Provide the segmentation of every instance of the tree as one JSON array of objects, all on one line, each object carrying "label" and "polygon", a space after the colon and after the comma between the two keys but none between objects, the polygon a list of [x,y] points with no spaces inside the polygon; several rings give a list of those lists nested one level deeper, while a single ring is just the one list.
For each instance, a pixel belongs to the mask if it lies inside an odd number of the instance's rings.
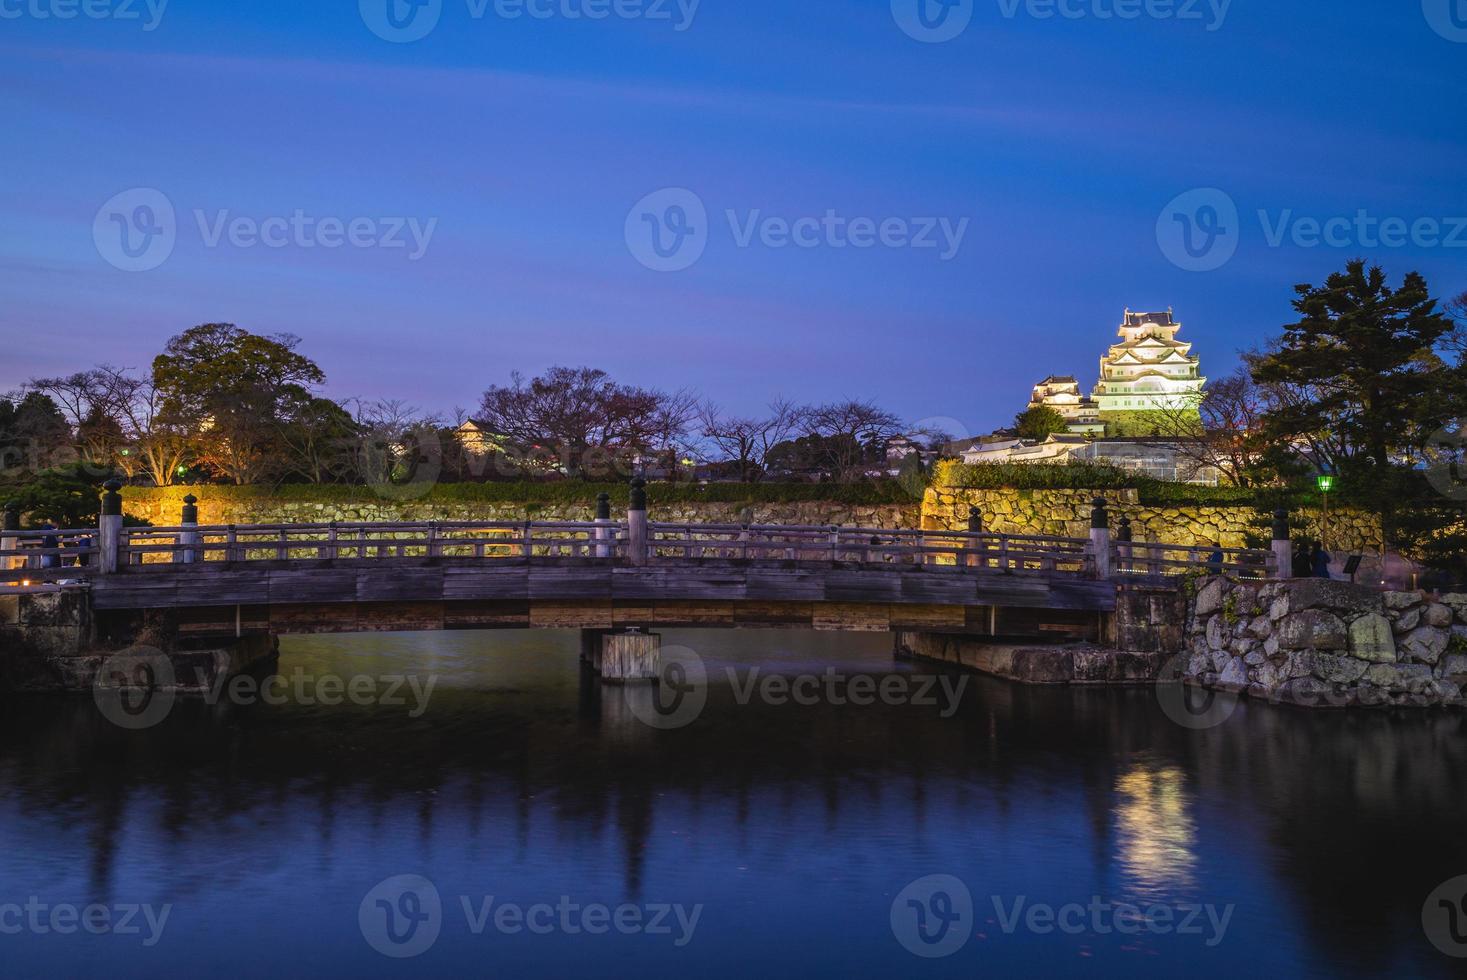
[{"label": "tree", "polygon": [[739,482],[752,482],[765,472],[769,455],[773,448],[786,440],[799,424],[804,410],[780,398],[769,405],[768,414],[758,418],[725,416],[712,404],[702,406],[698,416],[702,435],[728,460],[735,464]]},{"label": "tree", "polygon": [[849,400],[807,409],[802,416],[806,436],[814,437],[809,445],[815,451],[818,462],[834,479],[848,481],[863,476],[867,463],[874,459],[885,462],[885,441],[900,432],[900,419],[866,401]]},{"label": "tree", "polygon": [[353,458],[359,429],[352,417],[342,406],[328,399],[311,397],[280,428],[280,438],[289,455],[291,471],[311,483],[319,484],[337,480],[353,472]]},{"label": "tree", "polygon": [[74,433],[77,446],[84,458],[100,465],[110,465],[121,438],[122,428],[118,419],[116,393],[107,370],[100,367],[62,377],[31,379],[29,389],[48,395],[66,418]]},{"label": "tree", "polygon": [[187,421],[197,442],[199,459],[238,485],[257,482],[279,461],[280,431],[312,402],[311,388],[323,384],[326,376],[314,362],[296,352],[300,339],[289,335],[259,336],[227,323],[198,325],[171,339],[153,363],[153,378],[164,397],[164,414]]},{"label": "tree", "polygon": [[1015,427],[1021,439],[1043,440],[1052,434],[1065,432],[1067,428],[1067,421],[1061,412],[1049,406],[1036,406],[1019,413],[1015,418]]},{"label": "tree", "polygon": [[645,457],[677,452],[695,411],[696,402],[686,391],[673,394],[616,383],[603,371],[590,368],[551,367],[544,375],[528,380],[515,371],[508,386],[491,386],[483,395],[478,422],[521,447],[555,447],[568,474],[591,476],[619,464],[626,467]]},{"label": "tree", "polygon": [[156,486],[172,485],[191,457],[191,443],[189,431],[181,419],[164,411],[165,397],[152,376],[138,377],[123,369],[104,366],[98,369],[105,373],[123,436],[123,445],[114,453],[113,462],[130,479],[141,473],[152,479]]},{"label": "tree", "polygon": [[1431,433],[1462,409],[1462,370],[1448,367],[1437,352],[1453,326],[1439,311],[1423,276],[1409,272],[1398,289],[1391,289],[1382,270],[1355,259],[1319,287],[1299,285],[1294,307],[1302,319],[1284,328],[1284,335],[1248,362],[1254,382],[1270,389],[1274,401],[1261,418],[1263,435],[1276,451],[1286,446],[1304,452],[1318,468],[1339,474],[1345,488],[1380,512],[1389,538],[1402,493],[1400,477]]},{"label": "tree", "polygon": [[13,481],[56,465],[70,462],[75,460],[71,427],[54,401],[42,392],[32,391],[22,395],[0,397],[0,478]]},{"label": "tree", "polygon": [[1432,387],[1442,381],[1445,367],[1435,348],[1449,332],[1452,324],[1438,312],[1423,277],[1409,273],[1398,290],[1391,289],[1381,268],[1366,269],[1362,260],[1354,260],[1343,273],[1332,274],[1323,287],[1300,285],[1294,306],[1302,319],[1285,327],[1283,337],[1250,363],[1253,380],[1284,394],[1262,419],[1265,432],[1276,442],[1306,445],[1316,460],[1338,473],[1358,475],[1372,469],[1381,474],[1390,470],[1397,451],[1419,444],[1422,427],[1439,427],[1441,420],[1423,416],[1434,402]]},{"label": "tree", "polygon": [[37,526],[49,522],[62,529],[96,528],[98,524],[102,484],[111,474],[98,474],[94,468],[80,461],[65,466],[47,469],[33,475],[13,496],[13,500],[32,525]]}]

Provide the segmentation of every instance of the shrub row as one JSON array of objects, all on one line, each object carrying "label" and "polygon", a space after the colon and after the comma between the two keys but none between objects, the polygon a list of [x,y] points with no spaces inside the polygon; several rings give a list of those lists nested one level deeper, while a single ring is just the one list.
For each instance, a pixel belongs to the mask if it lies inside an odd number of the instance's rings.
[{"label": "shrub row", "polygon": [[[627,483],[605,484],[566,481],[562,482],[444,483],[432,486],[424,493],[413,487],[387,487],[379,491],[371,487],[334,484],[286,484],[275,487],[218,485],[128,488],[123,491],[125,499],[180,506],[184,496],[191,493],[200,498],[240,500],[270,498],[288,501],[344,504],[374,500],[434,503],[488,503],[592,506],[601,492],[610,493],[613,505],[626,505],[630,488]],[[649,483],[647,488],[649,504],[718,503],[738,504],[824,502],[863,506],[919,503],[919,499],[895,481],[855,484],[715,483],[711,484]]]},{"label": "shrub row", "polygon": [[956,489],[1079,490],[1136,490],[1140,504],[1152,506],[1253,506],[1256,501],[1256,493],[1252,489],[1227,486],[1210,486],[1165,482],[1134,472],[1103,464],[1073,463],[1066,465],[1000,464],[965,464],[955,461],[942,461],[936,465],[933,480],[935,486]]}]

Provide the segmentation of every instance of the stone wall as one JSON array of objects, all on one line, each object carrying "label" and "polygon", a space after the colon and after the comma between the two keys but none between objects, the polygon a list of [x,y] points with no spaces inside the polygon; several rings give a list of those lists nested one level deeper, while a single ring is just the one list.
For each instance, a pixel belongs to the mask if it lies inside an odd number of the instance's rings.
[{"label": "stone wall", "polygon": [[93,630],[89,590],[85,588],[66,588],[42,593],[0,595],[0,691],[28,691],[65,689],[65,674],[56,665],[75,657],[92,642]]},{"label": "stone wall", "polygon": [[1423,592],[1387,592],[1325,579],[1300,579],[1266,583],[1237,581],[1220,576],[1200,580],[1190,605],[1183,680],[1211,689],[1243,693],[1273,701],[1314,707],[1463,705],[1462,688],[1467,682],[1467,595],[1454,594],[1436,597]]},{"label": "stone wall", "polygon": [[[1268,533],[1252,525],[1259,517],[1256,508],[1236,506],[1146,506],[1139,504],[1137,491],[971,489],[938,487],[927,490],[922,507],[923,527],[932,529],[961,530],[967,527],[969,506],[976,506],[984,515],[985,529],[997,533],[1048,535],[1083,538],[1088,536],[1093,498],[1103,495],[1110,504],[1113,522],[1124,516],[1132,521],[1134,540],[1204,546],[1216,541],[1227,547],[1246,547],[1245,532]],[[1379,521],[1366,514],[1344,509],[1330,512],[1329,543],[1333,551],[1344,552],[1379,550],[1381,539]],[[1317,529],[1306,522],[1301,532],[1317,536]]]},{"label": "stone wall", "polygon": [[[156,526],[175,526],[180,520],[181,491],[190,490],[198,497],[199,519],[203,525],[296,523],[435,521],[582,521],[594,519],[594,504],[504,503],[461,501],[390,500],[366,491],[356,500],[321,502],[297,497],[262,494],[211,494],[208,486],[185,488],[123,488],[125,513],[148,520]],[[841,525],[881,528],[916,528],[919,518],[918,504],[854,505],[832,502],[809,501],[785,503],[683,503],[652,506],[651,520],[669,522]]]},{"label": "stone wall", "polygon": [[[854,505],[834,502],[651,504],[651,520],[669,522],[792,524],[966,530],[969,506],[977,506],[984,515],[986,530],[1003,533],[1088,537],[1093,490],[928,489],[921,504]],[[461,521],[588,520],[593,516],[593,505],[387,499],[365,491],[357,499],[321,501],[293,495],[218,493],[206,486],[187,488],[124,488],[124,511],[160,526],[177,525],[183,493],[191,491],[198,496],[201,524],[328,523],[334,521]],[[1139,505],[1135,490],[1101,491],[1111,505],[1114,519],[1130,517],[1136,540],[1206,546],[1217,540],[1227,547],[1245,547],[1244,533],[1259,516],[1254,508],[1221,506],[1152,507]],[[1367,515],[1342,510],[1331,514],[1330,544],[1339,553],[1380,548],[1379,524]]]}]

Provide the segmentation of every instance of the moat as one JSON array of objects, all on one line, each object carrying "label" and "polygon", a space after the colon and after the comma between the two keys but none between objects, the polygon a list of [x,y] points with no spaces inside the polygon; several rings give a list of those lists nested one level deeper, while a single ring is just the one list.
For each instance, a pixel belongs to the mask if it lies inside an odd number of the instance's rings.
[{"label": "moat", "polygon": [[[411,965],[436,972],[523,976],[770,975],[1017,976],[1460,975],[1422,930],[1422,906],[1436,887],[1467,870],[1467,841],[1461,833],[1467,717],[1460,712],[1312,712],[1245,700],[1216,728],[1189,730],[1168,719],[1151,688],[1035,688],[893,660],[889,635],[667,630],[664,642],[697,652],[709,681],[706,703],[670,725],[647,724],[646,692],[605,686],[580,672],[575,631],[284,637],[275,698],[228,704],[181,701],[154,727],[130,731],[106,720],[90,698],[8,698],[0,715],[0,905],[147,907],[135,934],[28,928],[0,935],[7,977],[72,975],[387,976],[403,972],[365,923],[380,885],[403,875],[427,880],[441,899],[439,928]],[[953,951],[936,957],[895,922],[894,905],[934,875],[958,880],[970,894],[974,920]],[[1147,927],[1093,912],[1095,907],[1152,909]],[[498,912],[554,909],[535,925]],[[349,682],[333,697],[319,697],[325,677]],[[864,677],[882,696],[850,698]],[[389,910],[427,915],[393,897]],[[591,907],[613,916],[598,932]],[[1032,912],[1052,908],[1066,928]]]}]

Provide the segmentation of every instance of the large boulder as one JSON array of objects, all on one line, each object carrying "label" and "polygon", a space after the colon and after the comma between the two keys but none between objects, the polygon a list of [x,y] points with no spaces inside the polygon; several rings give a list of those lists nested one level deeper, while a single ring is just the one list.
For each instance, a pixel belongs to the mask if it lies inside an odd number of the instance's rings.
[{"label": "large boulder", "polygon": [[1441,597],[1441,602],[1453,610],[1458,622],[1467,623],[1467,594],[1446,594]]},{"label": "large boulder", "polygon": [[1448,606],[1442,603],[1432,603],[1426,607],[1424,618],[1426,625],[1437,627],[1448,627],[1452,624],[1454,615],[1453,610]]},{"label": "large boulder", "polygon": [[1424,598],[1424,593],[1419,591],[1411,592],[1404,592],[1392,591],[1383,593],[1383,600],[1387,610],[1400,611],[1408,609],[1421,603]]},{"label": "large boulder", "polygon": [[1311,649],[1330,650],[1344,649],[1348,646],[1349,634],[1345,622],[1331,612],[1315,608],[1293,613],[1279,623],[1276,633],[1281,647],[1287,650]]},{"label": "large boulder", "polygon": [[1366,673],[1368,666],[1364,661],[1351,657],[1319,653],[1314,655],[1314,675],[1324,681],[1336,683],[1355,683]]},{"label": "large boulder", "polygon": [[1394,663],[1397,657],[1396,646],[1391,625],[1385,617],[1376,613],[1371,613],[1353,620],[1349,628],[1349,651],[1352,656],[1364,661],[1376,663]]},{"label": "large boulder", "polygon": [[1226,596],[1229,582],[1223,577],[1214,577],[1201,587],[1197,595],[1196,604],[1196,616],[1201,617],[1209,616],[1221,610]]},{"label": "large boulder", "polygon": [[1247,670],[1243,660],[1239,658],[1232,658],[1220,673],[1217,684],[1224,689],[1231,691],[1240,691],[1246,687],[1248,683]]},{"label": "large boulder", "polygon": [[1399,657],[1403,660],[1427,664],[1436,664],[1447,648],[1450,634],[1445,630],[1427,626],[1422,626],[1403,637],[1398,646]]},{"label": "large boulder", "polygon": [[1325,609],[1346,613],[1349,618],[1369,612],[1381,613],[1385,611],[1384,601],[1381,593],[1368,586],[1321,578],[1295,580],[1291,585],[1290,605],[1293,612],[1311,609]]}]

